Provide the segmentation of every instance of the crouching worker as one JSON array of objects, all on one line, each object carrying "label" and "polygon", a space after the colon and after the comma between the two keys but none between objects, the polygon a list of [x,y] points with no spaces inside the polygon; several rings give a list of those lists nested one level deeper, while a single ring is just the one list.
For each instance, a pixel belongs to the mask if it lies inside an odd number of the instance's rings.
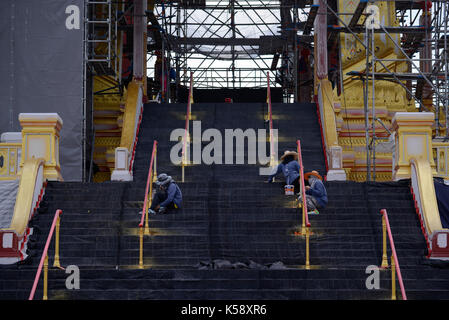
[{"label": "crouching worker", "polygon": [[[327,193],[326,189],[322,181],[322,178],[317,171],[312,171],[304,174],[304,179],[308,181],[309,185],[305,187],[306,199],[306,203],[308,211],[308,214],[319,214],[318,209],[322,209],[325,208],[328,202]],[[302,202],[302,198],[300,194],[298,201]]]},{"label": "crouching worker", "polygon": [[269,176],[268,183],[272,183],[275,176],[282,172],[286,180],[286,185],[294,185],[294,192],[297,193],[299,192],[299,188],[300,166],[298,162],[298,152],[290,151],[286,150],[280,159],[281,163],[277,167],[275,172]]},{"label": "crouching worker", "polygon": [[158,213],[160,214],[167,213],[171,209],[176,209],[181,208],[182,199],[182,195],[181,191],[179,187],[174,181],[170,175],[163,173],[157,177],[157,181],[154,183],[157,185],[158,189],[152,200],[152,204],[149,210],[149,214],[154,214]]}]

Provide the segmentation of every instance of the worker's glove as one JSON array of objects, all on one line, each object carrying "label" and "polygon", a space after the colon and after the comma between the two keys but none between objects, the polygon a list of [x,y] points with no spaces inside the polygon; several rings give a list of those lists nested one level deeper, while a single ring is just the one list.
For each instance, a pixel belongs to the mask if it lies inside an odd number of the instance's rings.
[{"label": "worker's glove", "polygon": [[159,214],[164,214],[166,211],[166,207],[160,207],[159,212]]}]

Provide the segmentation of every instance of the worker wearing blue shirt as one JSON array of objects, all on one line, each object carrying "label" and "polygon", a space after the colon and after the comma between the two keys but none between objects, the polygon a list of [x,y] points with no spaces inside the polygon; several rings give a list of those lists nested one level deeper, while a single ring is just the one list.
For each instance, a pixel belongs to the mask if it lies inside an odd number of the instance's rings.
[{"label": "worker wearing blue shirt", "polygon": [[271,174],[268,180],[269,183],[273,182],[274,177],[282,172],[286,180],[286,185],[294,185],[294,192],[297,193],[299,192],[299,188],[300,166],[297,160],[299,155],[295,152],[286,150],[281,158],[282,162],[278,165],[275,172]]},{"label": "worker wearing blue shirt", "polygon": [[[317,171],[312,171],[305,174],[304,177],[305,180],[308,180],[310,186],[306,186],[305,189],[307,209],[310,214],[319,214],[318,209],[325,208],[328,202],[327,193],[326,189],[322,181],[322,178]],[[302,201],[301,194],[297,200]]]},{"label": "worker wearing blue shirt", "polygon": [[158,213],[162,214],[167,212],[168,209],[176,209],[181,208],[182,200],[182,193],[178,185],[174,181],[171,176],[166,175],[168,174],[162,173],[157,178],[156,184],[159,188],[152,200],[152,204],[148,212],[152,214]]}]

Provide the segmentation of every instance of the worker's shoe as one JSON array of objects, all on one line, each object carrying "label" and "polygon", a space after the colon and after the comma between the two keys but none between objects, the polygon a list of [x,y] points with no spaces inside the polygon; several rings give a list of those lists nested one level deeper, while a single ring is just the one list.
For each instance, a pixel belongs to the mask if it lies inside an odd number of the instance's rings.
[{"label": "worker's shoe", "polygon": [[310,211],[309,210],[308,215],[319,215],[319,211],[316,209],[312,211]]}]

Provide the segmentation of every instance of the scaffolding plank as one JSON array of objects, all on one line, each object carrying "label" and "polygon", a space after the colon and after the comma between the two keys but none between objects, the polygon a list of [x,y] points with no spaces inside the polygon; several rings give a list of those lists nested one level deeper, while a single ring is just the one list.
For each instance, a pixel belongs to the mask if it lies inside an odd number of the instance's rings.
[{"label": "scaffolding plank", "polygon": [[424,33],[420,33],[416,34],[417,33],[413,34],[407,34],[403,37],[402,46],[402,47],[408,56],[411,57],[421,48],[424,46],[422,42],[424,38],[425,34]]},{"label": "scaffolding plank", "polygon": [[278,62],[280,57],[280,53],[278,52],[276,52],[273,57],[272,63],[270,69],[271,71],[275,71],[277,67]]},{"label": "scaffolding plank", "polygon": [[[393,80],[397,78],[397,79],[402,80],[415,80],[424,79],[424,75],[417,73],[383,73],[375,72],[374,75],[375,79],[380,80]],[[356,71],[352,71],[347,73],[347,75],[365,77],[366,73],[364,72]],[[371,78],[372,76],[372,72],[368,72],[368,77]],[[427,77],[431,77],[433,75],[429,74],[423,74]]]},{"label": "scaffolding plank", "polygon": [[416,9],[420,9],[422,8],[422,4],[421,3],[414,0],[397,0],[396,2],[395,0],[396,10],[403,10]]},{"label": "scaffolding plank", "polygon": [[310,8],[310,9],[307,20],[304,26],[303,35],[309,35],[313,26],[315,20],[319,7],[319,5],[312,5]]},{"label": "scaffolding plank", "polygon": [[[206,6],[206,1],[204,0],[171,0],[171,3],[178,3],[180,7],[180,8],[193,9],[204,9]],[[159,0],[155,2],[158,4],[161,4],[165,2],[166,4],[166,1],[163,1]]]},{"label": "scaffolding plank", "polygon": [[[193,45],[230,46],[260,46],[265,45],[266,40],[267,41],[279,43],[285,43],[285,38],[281,36],[262,36],[259,38],[215,38],[189,37],[178,37],[170,35],[169,38],[173,43],[181,45]],[[313,41],[313,36],[307,35],[309,36],[298,35],[299,41],[308,42]]]},{"label": "scaffolding plank", "polygon": [[348,27],[351,28],[351,29],[355,27],[361,16],[367,5],[368,1],[369,0],[360,0],[360,1],[352,17],[350,23],[349,21]]},{"label": "scaffolding plank", "polygon": [[[419,33],[432,32],[431,28],[427,28],[422,26],[397,27],[390,27],[384,26],[385,30],[389,33],[394,34],[394,33],[407,34]],[[356,26],[353,28],[346,28],[341,26],[329,25],[328,27],[331,31],[347,33],[351,33],[351,31],[354,33],[358,34],[365,33],[365,27],[363,26]],[[374,29],[375,34],[376,33],[383,33],[385,32],[381,29]]]},{"label": "scaffolding plank", "polygon": [[415,95],[418,100],[422,100],[423,90],[425,82],[425,80],[424,79],[420,79],[417,81],[416,92],[415,90]]}]

